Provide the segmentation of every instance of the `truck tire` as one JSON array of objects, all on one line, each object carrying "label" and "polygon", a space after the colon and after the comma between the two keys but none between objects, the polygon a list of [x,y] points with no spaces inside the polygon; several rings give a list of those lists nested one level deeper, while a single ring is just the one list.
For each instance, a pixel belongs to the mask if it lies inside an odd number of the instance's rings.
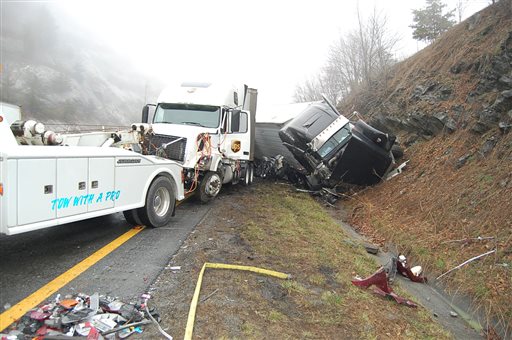
[{"label": "truck tire", "polygon": [[249,181],[249,185],[253,184],[254,180],[254,164],[251,162],[249,166],[250,166],[250,172]]},{"label": "truck tire", "polygon": [[164,176],[158,176],[152,183],[149,188],[146,198],[146,205],[138,210],[138,214],[143,224],[149,227],[158,228],[156,227],[161,227],[169,223],[174,211],[176,202],[173,187],[170,180]]},{"label": "truck tire", "polygon": [[132,210],[123,211],[123,214],[126,220],[129,224],[134,226],[138,226],[143,224],[138,214],[138,209],[130,209]]},{"label": "truck tire", "polygon": [[251,185],[253,183],[254,173],[254,168],[252,163],[248,163],[247,165],[246,172],[244,176],[244,185],[247,186]]},{"label": "truck tire", "polygon": [[402,148],[399,145],[395,144],[394,144],[391,149],[391,151],[395,160],[398,160],[402,158],[404,154],[404,152]]},{"label": "truck tire", "polygon": [[220,191],[222,184],[222,180],[220,176],[217,172],[210,172],[212,171],[206,173],[201,182],[199,186],[199,198],[202,203],[206,203],[212,200]]}]

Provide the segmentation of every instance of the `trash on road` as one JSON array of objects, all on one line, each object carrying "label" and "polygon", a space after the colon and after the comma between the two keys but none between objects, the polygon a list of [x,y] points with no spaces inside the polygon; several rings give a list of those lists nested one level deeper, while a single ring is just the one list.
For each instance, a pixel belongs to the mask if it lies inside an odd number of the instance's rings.
[{"label": "trash on road", "polygon": [[59,293],[53,301],[39,306],[26,313],[23,317],[0,334],[0,339],[4,340],[24,339],[28,337],[35,339],[43,339],[49,337],[87,337],[87,339],[108,339],[125,338],[135,333],[143,333],[141,326],[152,323],[158,324],[160,315],[153,309],[148,309],[147,302],[150,297],[147,293],[142,296],[140,301],[134,304],[124,302],[110,296],[100,296],[97,292],[89,296],[81,293],[71,296],[67,296],[62,300]]}]

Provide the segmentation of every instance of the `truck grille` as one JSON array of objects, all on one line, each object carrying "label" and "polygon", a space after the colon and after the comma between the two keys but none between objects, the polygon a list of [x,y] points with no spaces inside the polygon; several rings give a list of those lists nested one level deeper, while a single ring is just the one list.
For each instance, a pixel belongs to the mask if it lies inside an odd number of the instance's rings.
[{"label": "truck grille", "polygon": [[[181,137],[161,135],[149,135],[146,140],[148,142],[147,149],[147,153],[151,155],[155,155],[177,161],[182,162],[184,161],[187,139]],[[162,146],[168,144],[165,148]],[[179,140],[177,139],[182,138]]]}]

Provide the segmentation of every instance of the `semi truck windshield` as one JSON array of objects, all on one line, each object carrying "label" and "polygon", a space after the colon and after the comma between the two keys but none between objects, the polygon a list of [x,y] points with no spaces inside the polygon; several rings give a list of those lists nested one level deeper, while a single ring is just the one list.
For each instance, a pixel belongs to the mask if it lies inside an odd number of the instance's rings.
[{"label": "semi truck windshield", "polygon": [[338,145],[344,144],[348,141],[351,134],[349,124],[347,124],[337,132],[330,138],[325,142],[325,143],[318,151],[321,157],[326,157],[332,150],[336,149]]},{"label": "semi truck windshield", "polygon": [[220,118],[220,108],[215,106],[187,104],[171,104],[163,103],[158,105],[155,114],[153,123],[166,123],[173,124],[194,125],[211,128],[215,128],[219,126]]}]

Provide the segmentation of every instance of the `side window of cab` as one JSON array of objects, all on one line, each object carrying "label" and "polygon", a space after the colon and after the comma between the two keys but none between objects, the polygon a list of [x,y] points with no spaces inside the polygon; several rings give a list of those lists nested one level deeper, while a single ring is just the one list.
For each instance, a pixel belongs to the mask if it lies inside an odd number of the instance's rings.
[{"label": "side window of cab", "polygon": [[246,133],[248,130],[248,117],[247,113],[239,110],[232,110],[230,113],[230,128],[229,132],[232,133]]}]

